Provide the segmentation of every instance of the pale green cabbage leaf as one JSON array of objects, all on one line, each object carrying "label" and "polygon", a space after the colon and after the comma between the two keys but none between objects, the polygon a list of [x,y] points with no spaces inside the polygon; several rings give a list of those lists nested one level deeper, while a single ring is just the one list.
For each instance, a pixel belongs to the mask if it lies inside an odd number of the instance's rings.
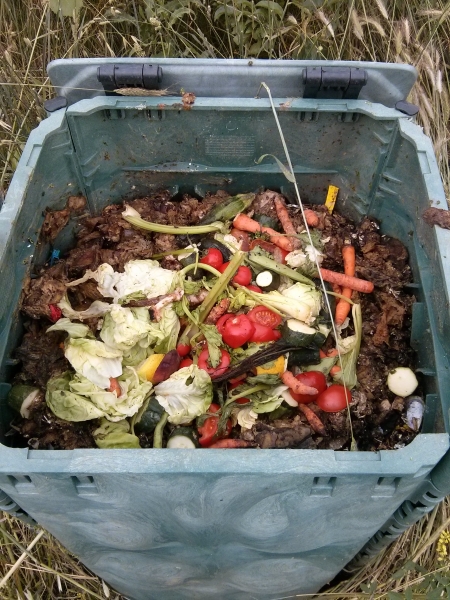
[{"label": "pale green cabbage leaf", "polygon": [[97,446],[102,449],[127,449],[140,448],[139,440],[138,437],[130,432],[130,425],[128,421],[124,420],[113,423],[103,418],[100,425],[93,433],[94,439]]}]

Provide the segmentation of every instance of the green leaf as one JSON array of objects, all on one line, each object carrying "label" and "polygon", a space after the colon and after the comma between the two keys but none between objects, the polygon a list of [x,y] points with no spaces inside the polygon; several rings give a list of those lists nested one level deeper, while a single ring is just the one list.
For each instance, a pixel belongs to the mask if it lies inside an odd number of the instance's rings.
[{"label": "green leaf", "polygon": [[408,588],[404,590],[404,594],[405,600],[413,600],[413,592],[411,588]]},{"label": "green leaf", "polygon": [[378,582],[374,581],[367,584],[360,584],[360,588],[364,593],[371,594],[375,592],[378,586]]},{"label": "green leaf", "polygon": [[252,386],[260,384],[266,384],[272,386],[276,386],[281,384],[279,376],[274,374],[262,374],[254,376],[247,378],[246,383],[251,384]]},{"label": "green leaf", "polygon": [[255,161],[257,163],[255,164],[260,164],[263,160],[265,158],[269,156],[273,158],[275,160],[281,171],[288,181],[292,183],[295,183],[295,177],[279,159],[275,156],[271,154],[263,154],[259,159]]},{"label": "green leaf", "polygon": [[426,599],[429,600],[439,600],[442,596],[443,589],[440,587],[436,587],[436,588],[426,593]]},{"label": "green leaf", "polygon": [[60,14],[63,16],[67,16],[71,17],[79,13],[80,9],[84,6],[83,0],[49,0],[49,6],[52,11],[56,14]]},{"label": "green leaf", "polygon": [[221,358],[221,352],[219,347],[223,345],[222,336],[218,331],[215,325],[201,325],[200,330],[205,337],[208,345],[209,359],[211,366],[215,368],[220,364]]},{"label": "green leaf", "polygon": [[282,18],[284,13],[283,9],[278,2],[276,2],[272,0],[260,0],[256,5],[256,7],[260,8],[264,8],[268,10],[269,11],[277,13],[280,17],[281,18]]},{"label": "green leaf", "polygon": [[404,598],[402,594],[401,593],[393,592],[392,591],[387,593],[388,599],[389,600],[404,600]]}]

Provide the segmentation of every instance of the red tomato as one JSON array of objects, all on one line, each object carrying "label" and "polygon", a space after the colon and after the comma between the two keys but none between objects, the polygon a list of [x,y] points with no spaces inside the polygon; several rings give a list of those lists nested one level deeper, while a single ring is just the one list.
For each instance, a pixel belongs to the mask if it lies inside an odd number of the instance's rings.
[{"label": "red tomato", "polygon": [[[240,266],[237,271],[235,275],[232,279],[232,283],[235,284],[246,286],[251,283],[252,277],[252,273],[249,267]],[[229,262],[222,264],[218,270],[222,273],[225,271],[229,264]]]},{"label": "red tomato", "polygon": [[254,323],[268,327],[273,329],[277,327],[281,324],[282,320],[281,316],[262,305],[257,305],[251,310],[247,314],[248,318]]},{"label": "red tomato", "polygon": [[231,318],[235,316],[233,313],[226,313],[219,318],[216,324],[216,327],[219,333],[222,335],[224,330],[224,327],[227,321]]},{"label": "red tomato", "polygon": [[[219,439],[221,439],[230,435],[232,427],[231,420],[228,420],[226,426],[226,430],[222,436],[218,436],[218,429],[219,417],[214,416],[206,418],[202,426],[198,427],[198,431],[201,435],[199,442],[202,447],[207,447]],[[211,404],[208,410],[209,413],[216,413],[221,410],[220,406],[216,404]]]},{"label": "red tomato", "polygon": [[180,369],[182,368],[191,366],[193,364],[193,360],[190,358],[184,358],[180,363]]},{"label": "red tomato", "polygon": [[296,376],[296,379],[307,386],[316,388],[318,390],[318,394],[314,396],[310,395],[302,394],[297,394],[291,391],[290,390],[291,397],[295,400],[300,404],[307,404],[316,400],[321,392],[327,389],[327,385],[325,376],[321,372],[317,371],[310,371],[308,372],[301,373]]},{"label": "red tomato", "polygon": [[223,328],[222,339],[227,345],[234,349],[240,347],[248,341],[254,332],[254,326],[245,314],[240,314],[238,315],[234,315],[233,318],[227,320]]},{"label": "red tomato", "polygon": [[232,278],[232,283],[240,285],[245,286],[250,284],[252,279],[252,272],[250,268],[245,266],[240,266],[237,271],[236,275]]},{"label": "red tomato", "polygon": [[179,356],[183,357],[187,356],[190,352],[191,350],[191,346],[188,344],[183,344],[181,343],[177,345],[176,349]]},{"label": "red tomato", "polygon": [[223,258],[222,254],[218,249],[214,248],[209,248],[207,253],[199,262],[210,266],[216,269],[218,269],[222,266],[223,262]]},{"label": "red tomato", "polygon": [[261,288],[257,287],[259,286],[253,285],[252,284],[250,285],[244,286],[249,290],[258,293],[263,293]]},{"label": "red tomato", "polygon": [[254,332],[248,341],[250,342],[261,343],[275,341],[281,338],[281,333],[278,331],[266,326],[257,323],[253,323],[254,328]]},{"label": "red tomato", "polygon": [[250,399],[244,397],[237,399],[235,402],[239,404],[246,404],[250,402]]},{"label": "red tomato", "polygon": [[248,233],[238,229],[234,228],[233,228],[230,233],[231,235],[241,242],[241,250],[244,251],[248,251],[249,249],[250,239]]},{"label": "red tomato", "polygon": [[230,354],[221,348],[221,361],[216,368],[211,367],[209,363],[209,353],[206,347],[200,354],[198,360],[198,364],[197,366],[201,369],[206,370],[212,379],[221,375],[226,371],[230,363]]},{"label": "red tomato", "polygon": [[235,378],[233,378],[228,381],[229,387],[230,389],[234,389],[240,385],[245,381],[247,377],[246,373]]},{"label": "red tomato", "polygon": [[278,247],[277,246],[273,253],[275,261],[280,264],[286,264],[286,260],[285,262],[286,256],[290,253]]},{"label": "red tomato", "polygon": [[351,392],[343,386],[336,384],[330,386],[318,396],[316,403],[324,412],[338,412],[344,409],[351,400]]}]

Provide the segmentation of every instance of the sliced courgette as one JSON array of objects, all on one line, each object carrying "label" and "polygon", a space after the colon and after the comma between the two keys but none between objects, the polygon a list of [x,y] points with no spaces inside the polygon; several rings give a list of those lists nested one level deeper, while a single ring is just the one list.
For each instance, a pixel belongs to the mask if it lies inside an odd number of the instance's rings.
[{"label": "sliced courgette", "polygon": [[8,394],[7,400],[10,407],[21,415],[23,418],[28,419],[30,416],[30,407],[33,402],[41,392],[40,389],[33,386],[19,384],[12,387]]},{"label": "sliced courgette", "polygon": [[278,289],[280,285],[280,275],[268,270],[264,270],[259,273],[256,278],[256,285],[265,291],[274,291]]},{"label": "sliced courgette", "polygon": [[[181,263],[184,268],[188,266],[196,263],[197,257],[197,252],[192,250],[191,254],[183,255],[182,254],[183,258],[179,258],[179,262]],[[203,277],[204,273],[201,268],[197,268],[197,270],[194,269],[189,272],[189,276],[194,280],[198,280]]]},{"label": "sliced courgette", "polygon": [[299,366],[316,365],[321,362],[319,348],[301,348],[294,351],[289,352],[288,365],[288,369],[291,370],[293,366]]},{"label": "sliced courgette", "polygon": [[155,398],[152,398],[149,403],[147,408],[142,415],[139,421],[135,423],[135,429],[136,433],[152,433],[159,422],[163,413],[164,413],[164,409]]},{"label": "sliced courgette", "polygon": [[193,429],[189,427],[179,427],[174,429],[169,438],[167,444],[167,448],[174,449],[194,449],[199,447],[197,437]]},{"label": "sliced courgette", "polygon": [[317,330],[296,319],[288,319],[281,329],[281,334],[284,340],[287,344],[301,348],[316,346],[320,348],[325,340],[324,335]]}]

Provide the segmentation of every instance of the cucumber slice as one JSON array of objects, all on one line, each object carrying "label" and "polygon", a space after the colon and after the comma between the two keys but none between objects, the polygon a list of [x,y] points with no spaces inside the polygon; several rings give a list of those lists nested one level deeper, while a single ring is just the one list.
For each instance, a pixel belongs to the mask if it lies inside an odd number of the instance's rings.
[{"label": "cucumber slice", "polygon": [[288,365],[288,369],[291,370],[293,366],[299,366],[303,367],[309,365],[318,365],[321,361],[319,352],[319,348],[300,348],[297,350],[289,352]]},{"label": "cucumber slice", "polygon": [[30,416],[30,407],[33,402],[41,392],[37,387],[19,384],[12,387],[8,395],[7,400],[10,407],[21,415],[23,418],[28,419]]},{"label": "cucumber slice", "polygon": [[304,348],[307,346],[321,346],[325,339],[322,333],[300,321],[296,319],[288,319],[281,329],[281,333],[284,341],[293,346],[297,346],[300,348]]},{"label": "cucumber slice", "polygon": [[171,434],[168,440],[167,444],[167,448],[174,449],[194,449],[199,447],[197,437],[192,429],[188,427],[177,427]]},{"label": "cucumber slice", "polygon": [[256,285],[263,289],[265,291],[273,291],[278,289],[280,285],[280,275],[268,270],[264,270],[259,273],[256,278]]}]

